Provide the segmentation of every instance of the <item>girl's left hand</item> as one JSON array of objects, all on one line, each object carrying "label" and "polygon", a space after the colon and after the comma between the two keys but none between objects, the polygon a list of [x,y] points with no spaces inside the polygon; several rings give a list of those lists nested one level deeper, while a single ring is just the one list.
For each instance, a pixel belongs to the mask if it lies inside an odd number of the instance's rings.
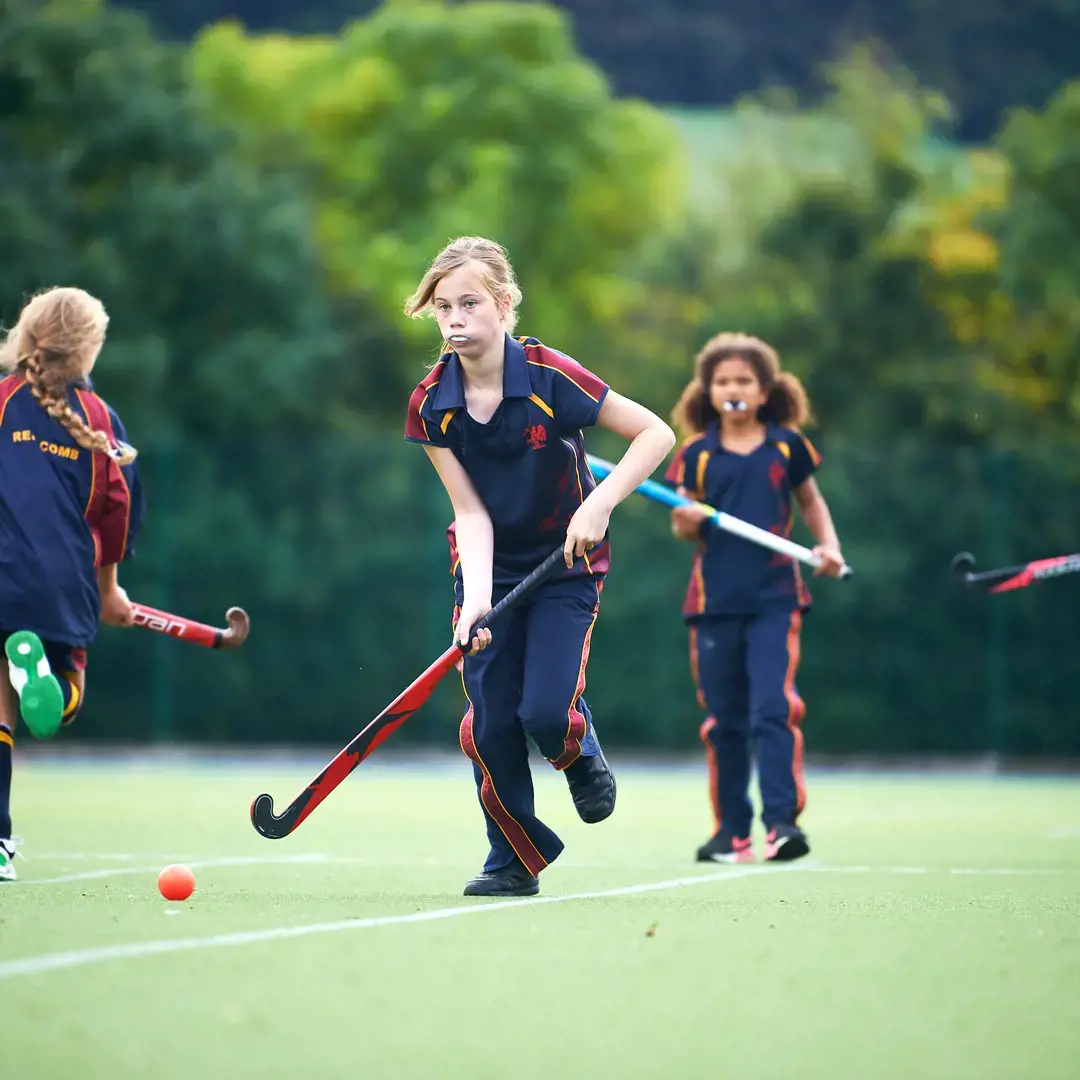
[{"label": "girl's left hand", "polygon": [[812,553],[821,559],[821,563],[813,571],[815,576],[825,575],[838,579],[845,565],[843,557],[838,548],[831,547],[824,545],[819,545],[812,548]]},{"label": "girl's left hand", "polygon": [[134,614],[132,605],[125,590],[117,585],[101,594],[101,621],[108,625],[129,627],[134,625]]},{"label": "girl's left hand", "polygon": [[572,567],[575,557],[581,557],[585,552],[601,542],[607,532],[611,510],[594,499],[595,491],[582,503],[569,522],[564,547],[564,558],[567,568]]}]

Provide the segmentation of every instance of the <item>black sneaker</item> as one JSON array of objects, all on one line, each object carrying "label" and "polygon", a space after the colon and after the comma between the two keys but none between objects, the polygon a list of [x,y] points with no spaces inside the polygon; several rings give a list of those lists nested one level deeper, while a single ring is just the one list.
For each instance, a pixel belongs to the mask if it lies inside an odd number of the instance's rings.
[{"label": "black sneaker", "polygon": [[766,839],[766,861],[791,861],[807,855],[810,850],[808,838],[797,826],[788,824],[779,824],[769,828]]},{"label": "black sneaker", "polygon": [[530,873],[524,865],[517,860],[509,866],[493,871],[484,871],[466,883],[463,896],[501,897],[530,896],[539,894],[539,880],[537,876]]},{"label": "black sneaker", "polygon": [[579,757],[564,771],[574,804],[580,818],[587,823],[597,823],[609,817],[615,808],[616,796],[616,784],[614,775],[602,753]]},{"label": "black sneaker", "polygon": [[719,831],[709,841],[697,849],[696,862],[745,863],[756,862],[749,836],[743,838]]}]

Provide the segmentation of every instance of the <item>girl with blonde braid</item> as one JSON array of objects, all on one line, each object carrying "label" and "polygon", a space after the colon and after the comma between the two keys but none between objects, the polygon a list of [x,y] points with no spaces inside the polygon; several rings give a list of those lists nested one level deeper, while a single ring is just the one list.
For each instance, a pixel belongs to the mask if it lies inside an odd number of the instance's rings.
[{"label": "girl with blonde braid", "polygon": [[0,666],[0,881],[15,879],[10,808],[13,745],[17,710],[34,737],[49,737],[73,720],[84,700],[86,650],[95,637],[99,621],[115,625],[132,625],[132,605],[117,579],[117,565],[130,555],[141,517],[141,496],[134,458],[119,417],[92,389],[88,378],[104,342],[108,318],[101,302],[79,288],[52,288],[30,299],[0,349],[0,636],[9,664]]}]

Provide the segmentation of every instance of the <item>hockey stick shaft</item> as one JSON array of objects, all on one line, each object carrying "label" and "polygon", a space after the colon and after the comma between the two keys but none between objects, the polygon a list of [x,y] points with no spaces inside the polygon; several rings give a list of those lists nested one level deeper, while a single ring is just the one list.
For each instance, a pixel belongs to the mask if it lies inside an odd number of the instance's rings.
[{"label": "hockey stick shaft", "polygon": [[[266,793],[258,795],[252,803],[250,813],[253,826],[263,836],[272,839],[282,838],[295,830],[346,777],[427,701],[443,677],[454,667],[467,650],[456,644],[449,648],[354,738],[307,786],[280,815],[274,813],[272,797]],[[470,634],[493,623],[534,589],[560,565],[565,565],[561,546],[494,606],[471,630]]]},{"label": "hockey stick shaft", "polygon": [[1049,578],[1080,572],[1080,554],[1052,557],[1014,566],[975,572],[970,569],[974,564],[974,558],[966,552],[953,559],[953,573],[961,583],[978,587],[989,593],[998,593],[1020,589]]},{"label": "hockey stick shaft", "polygon": [[133,604],[134,625],[152,631],[208,648],[234,649],[243,644],[247,637],[250,627],[249,617],[241,608],[233,607],[226,612],[227,628],[218,628],[140,604]]},{"label": "hockey stick shaft", "polygon": [[[821,559],[806,547],[700,502],[681,495],[666,486],[651,480],[645,480],[635,489],[641,494],[655,501],[670,507],[695,506],[708,513],[712,521],[720,528],[727,532],[816,568],[821,564]],[[593,472],[603,479],[614,469],[614,464],[589,454],[588,462]],[[849,578],[853,571],[846,564],[840,574],[840,578]]]}]

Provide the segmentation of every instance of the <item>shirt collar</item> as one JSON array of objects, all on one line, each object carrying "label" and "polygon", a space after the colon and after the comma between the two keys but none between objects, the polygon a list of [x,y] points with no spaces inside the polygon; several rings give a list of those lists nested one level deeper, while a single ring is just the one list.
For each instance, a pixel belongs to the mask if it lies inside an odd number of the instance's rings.
[{"label": "shirt collar", "polygon": [[533,394],[524,345],[517,340],[507,335],[504,357],[504,397],[527,399]]},{"label": "shirt collar", "polygon": [[[772,422],[766,422],[764,444],[774,444],[786,442],[783,429],[778,425]],[[715,449],[722,449],[722,444],[719,419],[714,419],[708,426],[704,434],[711,447]]]},{"label": "shirt collar", "polygon": [[[503,398],[528,398],[533,394],[524,347],[515,339],[505,334],[504,355]],[[448,355],[432,404],[436,411],[445,411],[454,408],[462,408],[466,405],[461,361],[455,351]]]}]

